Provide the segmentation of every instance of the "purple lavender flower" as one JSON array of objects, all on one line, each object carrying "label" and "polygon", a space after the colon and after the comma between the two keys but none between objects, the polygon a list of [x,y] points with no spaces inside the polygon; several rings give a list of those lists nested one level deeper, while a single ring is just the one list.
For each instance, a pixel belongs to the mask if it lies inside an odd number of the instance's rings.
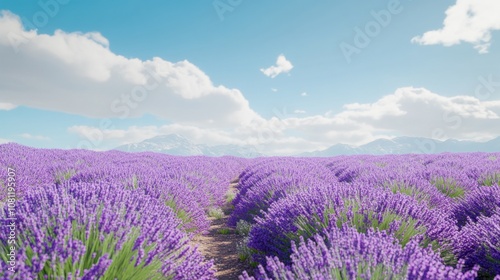
[{"label": "purple lavender flower", "polygon": [[307,241],[301,238],[298,246],[292,243],[291,265],[287,266],[276,257],[267,257],[267,268],[260,266],[256,278],[250,276],[245,272],[239,279],[243,280],[248,279],[309,279],[313,280],[322,279],[454,279],[474,279],[477,275],[477,267],[470,271],[462,272],[460,267],[455,268],[444,265],[438,255],[429,249],[424,249],[419,246],[416,239],[403,248],[394,237],[384,232],[368,230],[366,234],[360,233],[355,228],[343,227],[342,229],[332,228],[322,236],[318,235]]},{"label": "purple lavender flower", "polygon": [[496,185],[490,187],[486,186],[480,186],[473,190],[464,198],[455,204],[451,212],[452,217],[456,220],[458,226],[463,227],[469,220],[472,222],[476,222],[479,216],[483,216],[488,217],[500,211],[500,187]]},{"label": "purple lavender flower", "polygon": [[469,268],[477,264],[481,265],[480,275],[491,278],[496,275],[500,275],[500,213],[497,207],[497,211],[491,216],[479,216],[475,223],[470,219],[468,223],[464,226],[456,236],[454,245],[457,256],[465,260],[465,267]]}]

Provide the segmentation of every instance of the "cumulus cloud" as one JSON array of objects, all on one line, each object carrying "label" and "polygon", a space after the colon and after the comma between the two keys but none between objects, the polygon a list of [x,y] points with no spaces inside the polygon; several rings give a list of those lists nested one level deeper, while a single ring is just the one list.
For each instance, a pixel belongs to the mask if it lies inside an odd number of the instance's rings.
[{"label": "cumulus cloud", "polygon": [[16,105],[9,103],[4,103],[0,102],[0,110],[11,110],[17,107]]},{"label": "cumulus cloud", "polygon": [[194,142],[208,144],[208,145],[225,144],[243,144],[242,142],[235,139],[228,132],[217,130],[197,127],[193,126],[177,124],[172,124],[168,125],[158,126],[153,125],[149,126],[132,126],[126,129],[101,129],[96,127],[77,125],[68,128],[68,132],[75,134],[89,141],[97,146],[101,143],[109,147],[139,142],[159,135],[174,134],[184,135]]},{"label": "cumulus cloud", "polygon": [[[83,139],[88,139],[96,149],[113,148],[119,145],[137,142],[159,135],[174,133],[181,134],[196,142],[212,145],[221,144],[252,145],[263,153],[279,155],[322,149],[338,143],[362,144],[377,138],[388,138],[395,135],[482,140],[487,140],[500,135],[500,100],[483,101],[473,96],[443,96],[423,88],[401,88],[371,103],[358,103],[346,104],[339,112],[308,116],[302,116],[300,111],[265,120],[250,108],[249,103],[239,90],[213,84],[205,73],[189,61],[171,62],[158,58],[143,60],[127,58],[114,53],[109,48],[110,42],[99,33],[67,33],[59,30],[50,35],[24,30],[19,17],[7,12],[0,12],[0,110],[10,110],[19,105],[98,118],[132,118],[150,114],[169,121],[167,126],[132,126],[125,129],[103,128],[73,125],[67,131]],[[275,66],[260,70],[266,75],[273,78],[280,74],[289,72],[294,66],[281,54]],[[50,140],[46,137],[27,133],[20,136],[26,139]],[[479,39],[466,41],[476,44],[488,43],[486,35]],[[480,12],[476,8],[474,16]],[[458,1],[456,6],[465,1]]]},{"label": "cumulus cloud", "polygon": [[[334,117],[345,119],[370,126],[376,131],[386,131],[392,134],[396,133],[401,135],[448,139],[449,138],[481,140],[490,139],[500,134],[500,109],[500,101],[494,101],[484,102],[473,96],[461,96],[445,97],[423,88],[406,87],[398,89],[395,93],[383,97],[372,104],[351,104],[344,106],[345,110]],[[440,138],[435,132],[439,130]]]},{"label": "cumulus cloud", "polygon": [[286,57],[282,54],[278,56],[276,63],[277,64],[269,67],[270,68],[260,69],[260,70],[263,74],[269,77],[274,78],[280,74],[283,73],[287,73],[291,71],[293,67],[292,63],[286,59]]},{"label": "cumulus cloud", "polygon": [[157,57],[150,60],[130,59],[114,53],[110,50],[108,40],[97,32],[85,33],[67,33],[58,29],[53,35],[38,34],[36,30],[25,31],[19,17],[7,11],[1,11],[0,16],[0,83],[1,102],[98,118],[131,118],[149,114],[177,123],[202,125],[212,127],[224,127],[244,124],[262,118],[251,109],[247,100],[239,90],[213,84],[208,76],[196,66],[188,61],[170,62]]},{"label": "cumulus cloud", "polygon": [[197,144],[216,145],[224,145],[228,144],[253,147],[258,151],[266,154],[279,155],[284,155],[295,154],[305,149],[312,150],[322,146],[302,138],[284,135],[282,129],[279,125],[280,120],[274,119],[262,127],[254,126],[230,131],[202,128],[188,125],[174,124],[159,126],[132,126],[126,129],[100,129],[96,127],[86,126],[73,126],[68,128],[68,132],[79,136],[82,140],[76,143],[73,148],[91,148],[95,150],[100,150],[114,148],[120,145],[140,142],[159,135],[176,134],[182,135]]},{"label": "cumulus cloud", "polygon": [[491,43],[492,31],[500,30],[500,1],[494,0],[458,0],[455,4],[447,9],[445,18],[441,29],[434,30],[426,32],[423,35],[412,38],[412,42],[424,45],[430,45],[441,44],[445,46],[451,46],[464,42],[473,44],[475,49],[480,53],[487,53]]},{"label": "cumulus cloud", "polygon": [[306,117],[291,117],[283,120],[284,125],[283,132],[293,131],[295,135],[299,134],[305,139],[318,142],[325,146],[330,146],[338,143],[357,144],[363,144],[378,138],[389,138],[399,135],[433,138],[443,140],[450,138],[476,140],[488,140],[500,135],[500,101],[482,101],[472,96],[456,96],[448,97],[437,94],[423,88],[406,87],[397,89],[394,93],[384,96],[372,103],[358,103],[346,104],[340,112]]},{"label": "cumulus cloud", "polygon": [[28,133],[24,133],[20,135],[22,138],[27,139],[42,141],[46,141],[50,140],[50,138],[46,136],[38,135],[33,135]]},{"label": "cumulus cloud", "polygon": [[280,117],[274,117],[266,121],[252,122],[233,130],[214,129],[178,124],[173,124],[162,126],[135,126],[120,130],[100,130],[94,127],[82,126],[74,126],[67,130],[86,139],[100,139],[112,148],[122,144],[138,142],[159,135],[174,133],[184,135],[195,142],[212,145],[229,144],[252,146],[259,152],[272,155],[287,155],[322,149],[341,143],[359,145],[381,138],[391,138],[397,135],[424,137],[445,140],[450,138],[476,140],[489,140],[500,135],[500,100],[483,101],[472,96],[456,96],[446,97],[422,88],[405,87],[397,89],[394,93],[385,96],[371,103],[358,103],[346,104],[340,112],[301,117],[299,110],[291,113],[280,112]]}]

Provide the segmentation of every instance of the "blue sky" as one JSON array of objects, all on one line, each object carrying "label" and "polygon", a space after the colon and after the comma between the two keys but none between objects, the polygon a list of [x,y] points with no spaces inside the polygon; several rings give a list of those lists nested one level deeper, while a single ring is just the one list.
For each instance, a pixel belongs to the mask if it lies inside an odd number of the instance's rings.
[{"label": "blue sky", "polygon": [[337,143],[362,144],[381,137],[412,136],[428,137],[442,140],[450,138],[484,141],[500,136],[500,18],[500,5],[495,0],[423,1],[396,0],[384,1],[252,1],[238,0],[194,1],[100,1],[62,0],[20,1],[7,0],[0,3],[0,96],[1,143],[11,141],[35,147],[109,149],[121,144],[140,141],[161,134],[178,133],[198,143],[250,145],[267,154],[291,154],[325,148]]}]

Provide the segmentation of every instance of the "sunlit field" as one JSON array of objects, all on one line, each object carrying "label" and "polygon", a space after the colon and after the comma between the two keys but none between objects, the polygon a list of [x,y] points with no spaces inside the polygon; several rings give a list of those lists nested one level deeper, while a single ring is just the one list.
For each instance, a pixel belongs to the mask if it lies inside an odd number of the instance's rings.
[{"label": "sunlit field", "polygon": [[[15,144],[0,145],[1,199],[5,225],[0,232],[1,246],[2,279],[215,279],[214,260],[205,258],[191,241],[194,236],[206,234],[210,220],[225,203],[231,205],[232,211],[226,226],[228,230],[236,231],[242,238],[237,250],[238,259],[250,267],[240,275],[240,279],[492,279],[500,273],[500,154],[486,153],[384,156],[345,156],[326,158],[305,158],[277,157],[246,159],[231,157],[178,157],[154,153],[94,152],[79,150],[47,150],[30,148]],[[236,193],[228,198],[228,191],[231,181],[236,182]]]}]

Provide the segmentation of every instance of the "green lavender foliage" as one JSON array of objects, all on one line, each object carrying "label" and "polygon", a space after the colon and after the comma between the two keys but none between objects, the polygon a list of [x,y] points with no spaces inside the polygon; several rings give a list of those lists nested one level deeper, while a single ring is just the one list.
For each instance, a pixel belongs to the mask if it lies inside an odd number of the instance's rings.
[{"label": "green lavender foliage", "polygon": [[211,207],[210,209],[209,207],[208,213],[207,213],[209,217],[212,217],[216,219],[222,219],[224,216],[225,215],[222,209],[217,207]]},{"label": "green lavender foliage", "polygon": [[465,189],[460,186],[457,183],[454,179],[450,178],[437,177],[437,178],[432,179],[431,182],[440,192],[449,197],[453,199],[458,199],[463,197],[465,193]]}]

